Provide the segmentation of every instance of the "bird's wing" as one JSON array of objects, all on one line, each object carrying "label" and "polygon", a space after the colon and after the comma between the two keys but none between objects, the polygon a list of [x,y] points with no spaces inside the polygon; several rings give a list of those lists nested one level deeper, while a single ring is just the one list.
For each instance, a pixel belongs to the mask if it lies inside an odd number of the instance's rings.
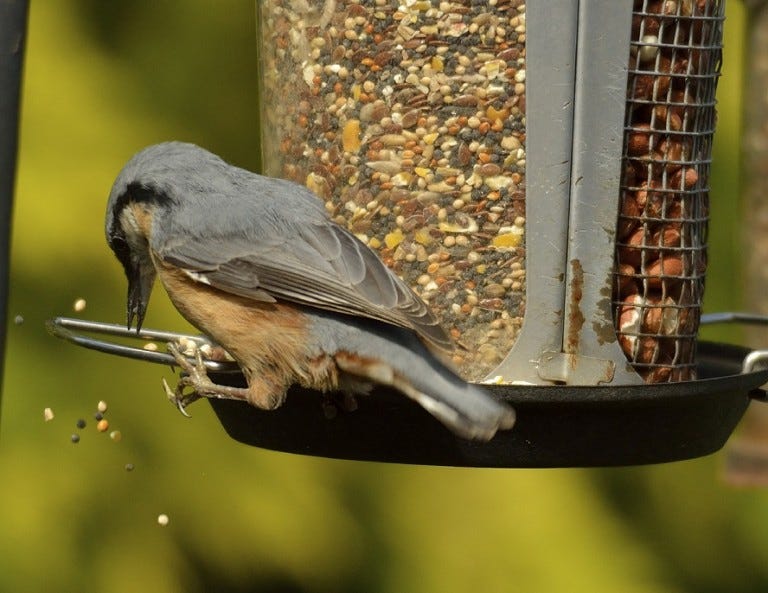
[{"label": "bird's wing", "polygon": [[171,242],[157,250],[157,254],[165,261],[186,271],[194,279],[230,293],[260,301],[280,299],[344,314],[364,316],[414,330],[428,342],[445,350],[452,350],[452,341],[423,301],[400,279],[384,265],[375,253],[343,228],[328,221],[294,226],[290,233],[272,233],[267,237],[247,238],[243,236],[212,236]]}]

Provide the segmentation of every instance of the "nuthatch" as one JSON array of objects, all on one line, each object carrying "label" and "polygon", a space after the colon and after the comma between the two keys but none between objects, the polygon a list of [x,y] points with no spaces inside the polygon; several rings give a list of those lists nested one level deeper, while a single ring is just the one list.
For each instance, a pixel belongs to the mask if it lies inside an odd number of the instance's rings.
[{"label": "nuthatch", "polygon": [[[155,278],[159,278],[176,308],[191,323],[227,351],[239,364],[247,381],[247,389],[213,384],[201,363],[192,366],[177,350],[171,350],[187,373],[174,393],[180,408],[196,397],[220,397],[244,400],[263,410],[281,406],[292,383],[323,392],[366,393],[374,383],[392,386],[412,398],[460,436],[487,441],[499,430],[513,427],[515,412],[478,386],[464,382],[439,359],[440,353],[450,352],[453,343],[422,300],[378,258],[376,254],[345,229],[331,221],[321,200],[305,188],[287,181],[261,176],[231,165],[195,145],[173,142],[150,146],[136,154],[121,171],[112,188],[106,214],[106,240],[124,268],[128,279],[128,326],[141,326]],[[195,389],[191,396],[182,395],[185,385]]]}]

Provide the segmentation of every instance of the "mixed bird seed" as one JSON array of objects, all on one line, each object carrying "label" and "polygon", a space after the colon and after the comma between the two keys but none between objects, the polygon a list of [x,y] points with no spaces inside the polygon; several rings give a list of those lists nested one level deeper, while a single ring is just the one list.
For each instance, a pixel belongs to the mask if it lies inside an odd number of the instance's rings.
[{"label": "mixed bird seed", "polygon": [[265,173],[305,184],[323,199],[331,216],[368,245],[429,304],[460,345],[454,359],[462,375],[469,380],[483,379],[510,351],[521,325],[525,304],[525,6],[523,0],[448,1],[406,0],[264,0],[258,3],[262,45],[262,142]]}]

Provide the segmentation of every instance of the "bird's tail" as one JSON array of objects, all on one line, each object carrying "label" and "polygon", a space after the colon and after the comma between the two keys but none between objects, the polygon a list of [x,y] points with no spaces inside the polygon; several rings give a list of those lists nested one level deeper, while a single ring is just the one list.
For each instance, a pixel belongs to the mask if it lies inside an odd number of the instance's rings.
[{"label": "bird's tail", "polygon": [[410,333],[393,328],[387,328],[387,334],[366,333],[366,342],[338,350],[335,360],[342,371],[381,384],[392,386],[414,400],[454,432],[465,438],[484,441],[490,440],[498,431],[512,428],[516,418],[515,411],[508,405],[495,399],[487,389],[480,385],[465,382],[442,363]]},{"label": "bird's tail", "polygon": [[416,387],[412,381],[396,375],[392,385],[416,401],[430,413],[462,437],[475,440],[489,441],[499,430],[511,429],[515,423],[516,417],[514,409],[507,405],[494,399],[489,392],[480,386],[455,380],[449,381],[436,381],[429,389]]}]

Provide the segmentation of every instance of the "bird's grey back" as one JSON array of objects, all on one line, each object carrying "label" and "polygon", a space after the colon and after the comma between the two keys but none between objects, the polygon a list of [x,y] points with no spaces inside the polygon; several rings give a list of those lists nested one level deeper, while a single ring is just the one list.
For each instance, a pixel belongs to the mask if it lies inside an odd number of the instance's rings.
[{"label": "bird's grey back", "polygon": [[110,212],[128,192],[154,203],[153,231],[150,241],[153,250],[167,261],[182,268],[208,273],[207,278],[214,286],[246,297],[263,298],[264,291],[276,297],[343,313],[367,316],[415,330],[429,342],[444,349],[452,349],[451,340],[421,299],[381,262],[377,255],[348,232],[331,221],[321,200],[306,188],[291,182],[262,176],[228,164],[217,156],[192,144],[172,142],[148,147],[133,157],[118,176],[110,196]]}]

